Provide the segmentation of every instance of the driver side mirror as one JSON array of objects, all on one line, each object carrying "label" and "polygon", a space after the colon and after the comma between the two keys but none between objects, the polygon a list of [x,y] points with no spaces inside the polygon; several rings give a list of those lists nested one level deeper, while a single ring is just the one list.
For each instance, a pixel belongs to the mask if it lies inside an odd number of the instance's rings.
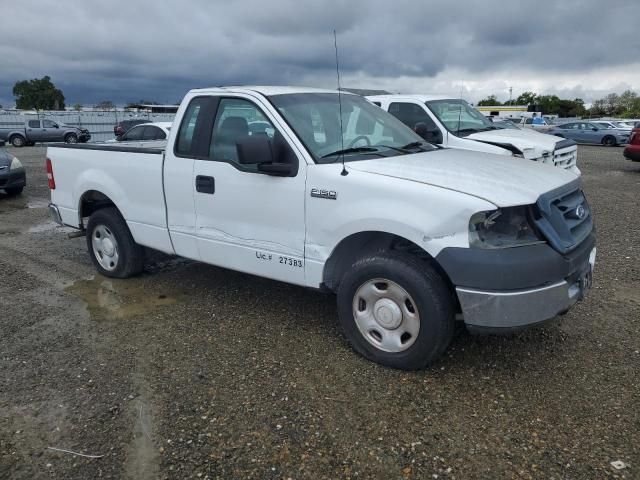
[{"label": "driver side mirror", "polygon": [[271,141],[267,135],[253,135],[246,136],[236,142],[238,161],[241,165],[256,165],[259,172],[274,176],[292,176],[297,173],[297,169],[295,165],[291,163],[282,163],[280,158],[274,154],[275,148],[274,142]]},{"label": "driver side mirror", "polygon": [[426,123],[420,122],[415,125],[414,130],[415,132],[429,143],[440,144],[443,142],[443,138],[442,134],[439,129],[429,129]]},{"label": "driver side mirror", "polygon": [[57,124],[53,124],[53,128],[54,128],[58,129],[59,127],[59,125]]}]

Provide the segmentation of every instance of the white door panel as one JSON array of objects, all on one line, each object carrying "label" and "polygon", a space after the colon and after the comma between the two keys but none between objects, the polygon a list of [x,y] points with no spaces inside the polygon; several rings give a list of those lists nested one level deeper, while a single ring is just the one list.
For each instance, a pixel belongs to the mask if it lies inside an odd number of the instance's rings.
[{"label": "white door panel", "polygon": [[205,262],[267,277],[304,285],[304,194],[305,188],[304,169],[300,168],[297,177],[279,177],[249,172],[242,172],[229,163],[203,160],[196,160],[194,175],[213,177],[215,182],[215,194],[195,192],[196,227],[201,259]]}]

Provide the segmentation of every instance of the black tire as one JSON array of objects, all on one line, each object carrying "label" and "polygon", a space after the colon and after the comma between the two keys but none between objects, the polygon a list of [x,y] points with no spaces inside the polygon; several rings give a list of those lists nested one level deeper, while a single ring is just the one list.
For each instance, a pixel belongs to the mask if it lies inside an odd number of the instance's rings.
[{"label": "black tire", "polygon": [[64,138],[65,143],[70,144],[75,144],[78,142],[78,138],[76,134],[72,133],[68,133]]},{"label": "black tire", "polygon": [[[111,207],[98,210],[91,215],[87,224],[86,236],[88,249],[91,259],[99,273],[107,277],[120,278],[127,278],[143,272],[144,250],[140,245],[136,244],[124,219],[116,208]],[[101,250],[96,251],[93,244],[94,236],[99,228],[106,228],[109,233],[115,240],[115,250],[117,254],[117,259],[111,269],[104,268],[99,258],[105,258]]]},{"label": "black tire", "polygon": [[6,188],[5,190],[7,194],[12,196],[16,196],[21,194],[24,188],[23,186],[19,187],[14,187]]},{"label": "black tire", "polygon": [[[357,260],[342,278],[337,294],[339,320],[343,331],[348,341],[355,350],[366,358],[380,364],[404,370],[414,370],[424,368],[439,358],[450,344],[454,331],[454,298],[447,284],[437,271],[426,261],[408,254],[393,252],[381,253]],[[419,318],[419,330],[412,344],[404,350],[396,352],[389,352],[375,346],[370,339],[375,330],[371,331],[368,338],[361,331],[356,321],[354,310],[361,307],[355,297],[361,287],[376,279],[386,279],[405,290],[415,304]]]},{"label": "black tire", "polygon": [[617,144],[616,138],[610,135],[607,135],[603,138],[602,143],[603,145],[608,146],[616,146]]},{"label": "black tire", "polygon": [[26,143],[26,139],[23,136],[19,135],[13,135],[10,139],[10,143],[15,147],[17,148],[24,147]]}]

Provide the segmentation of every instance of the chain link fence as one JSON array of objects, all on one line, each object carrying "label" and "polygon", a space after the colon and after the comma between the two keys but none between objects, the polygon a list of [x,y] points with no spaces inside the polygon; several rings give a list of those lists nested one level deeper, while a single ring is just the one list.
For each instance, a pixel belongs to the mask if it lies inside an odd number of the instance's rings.
[{"label": "chain link fence", "polygon": [[86,128],[91,134],[91,142],[105,141],[114,138],[114,127],[123,120],[145,120],[151,122],[172,122],[176,114],[171,113],[130,112],[126,111],[106,111],[95,110],[91,111],[44,111],[36,113],[16,112],[0,112],[0,128],[23,128],[26,121],[34,119],[47,119],[71,126]]}]

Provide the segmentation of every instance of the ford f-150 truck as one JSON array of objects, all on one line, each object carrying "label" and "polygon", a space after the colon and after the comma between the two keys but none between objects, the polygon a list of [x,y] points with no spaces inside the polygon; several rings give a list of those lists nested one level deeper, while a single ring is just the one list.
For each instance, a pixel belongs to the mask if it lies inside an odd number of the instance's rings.
[{"label": "ford f-150 truck", "polygon": [[579,175],[580,171],[577,166],[577,146],[573,140],[563,139],[528,129],[499,129],[480,112],[463,100],[433,95],[390,95],[367,96],[366,98],[398,118],[428,141],[445,147],[520,157],[537,162],[545,163],[566,169]]},{"label": "ford f-150 truck", "polygon": [[144,247],[280,281],[337,293],[339,323],[354,350],[379,363],[403,369],[423,368],[442,354],[452,338],[455,319],[462,319],[472,332],[505,332],[552,319],[582,298],[590,287],[595,256],[595,241],[591,211],[580,186],[580,178],[570,171],[523,159],[432,146],[390,114],[357,95],[326,90],[286,87],[228,87],[192,90],[181,103],[165,149],[110,145],[61,145],[48,148],[46,164],[51,192],[50,210],[55,221],[84,231],[90,257],[101,275],[125,279],[142,271]]},{"label": "ford f-150 truck", "polygon": [[0,128],[0,140],[5,140],[11,143],[15,147],[21,147],[34,144],[37,142],[63,142],[73,144],[80,142],[83,143],[92,139],[88,129],[70,126],[47,119],[34,119],[25,121],[24,127],[16,128]]}]

